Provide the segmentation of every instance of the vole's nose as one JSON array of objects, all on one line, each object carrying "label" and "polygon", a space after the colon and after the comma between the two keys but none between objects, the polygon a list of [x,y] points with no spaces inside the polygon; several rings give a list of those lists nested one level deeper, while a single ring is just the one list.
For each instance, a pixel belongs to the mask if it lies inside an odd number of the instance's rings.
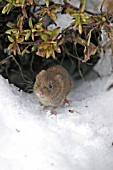
[{"label": "vole's nose", "polygon": [[38,93],[40,95],[38,96],[43,96],[43,93],[41,89]]}]

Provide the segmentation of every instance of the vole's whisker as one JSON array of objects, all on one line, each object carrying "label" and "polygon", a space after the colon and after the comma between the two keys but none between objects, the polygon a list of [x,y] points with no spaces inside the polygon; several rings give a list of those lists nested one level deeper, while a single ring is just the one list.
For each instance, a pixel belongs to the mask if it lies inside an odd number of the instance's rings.
[{"label": "vole's whisker", "polygon": [[34,83],[23,82],[19,83],[23,85],[26,84],[24,85],[29,85],[33,86]]},{"label": "vole's whisker", "polygon": [[27,75],[23,74],[25,80],[24,81],[32,83],[34,83],[32,79],[30,79]]}]

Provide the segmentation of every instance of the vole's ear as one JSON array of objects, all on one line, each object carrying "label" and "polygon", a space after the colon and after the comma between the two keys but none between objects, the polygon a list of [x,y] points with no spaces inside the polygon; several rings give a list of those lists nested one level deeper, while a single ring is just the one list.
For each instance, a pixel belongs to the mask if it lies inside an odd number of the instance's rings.
[{"label": "vole's ear", "polygon": [[37,75],[36,78],[37,80],[39,76],[41,76],[45,75],[47,71],[45,70],[40,71]]}]

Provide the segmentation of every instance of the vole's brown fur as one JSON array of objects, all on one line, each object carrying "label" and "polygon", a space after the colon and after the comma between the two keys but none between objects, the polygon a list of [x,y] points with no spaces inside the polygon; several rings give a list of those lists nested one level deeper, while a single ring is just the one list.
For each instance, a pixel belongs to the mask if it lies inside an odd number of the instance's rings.
[{"label": "vole's brown fur", "polygon": [[65,100],[67,95],[68,95],[71,90],[72,86],[72,81],[68,73],[63,67],[59,65],[56,65],[51,67],[46,71],[47,70],[43,70],[36,76],[36,80],[34,84],[34,92],[39,99],[39,100],[44,106],[48,106],[57,107],[61,106]]}]

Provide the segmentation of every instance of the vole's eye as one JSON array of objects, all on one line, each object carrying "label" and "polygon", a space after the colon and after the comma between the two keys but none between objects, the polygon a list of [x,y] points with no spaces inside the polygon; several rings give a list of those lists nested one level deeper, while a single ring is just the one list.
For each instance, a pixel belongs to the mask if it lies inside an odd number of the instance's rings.
[{"label": "vole's eye", "polygon": [[50,83],[48,87],[50,88],[48,89],[50,89],[54,88],[53,87]]}]

